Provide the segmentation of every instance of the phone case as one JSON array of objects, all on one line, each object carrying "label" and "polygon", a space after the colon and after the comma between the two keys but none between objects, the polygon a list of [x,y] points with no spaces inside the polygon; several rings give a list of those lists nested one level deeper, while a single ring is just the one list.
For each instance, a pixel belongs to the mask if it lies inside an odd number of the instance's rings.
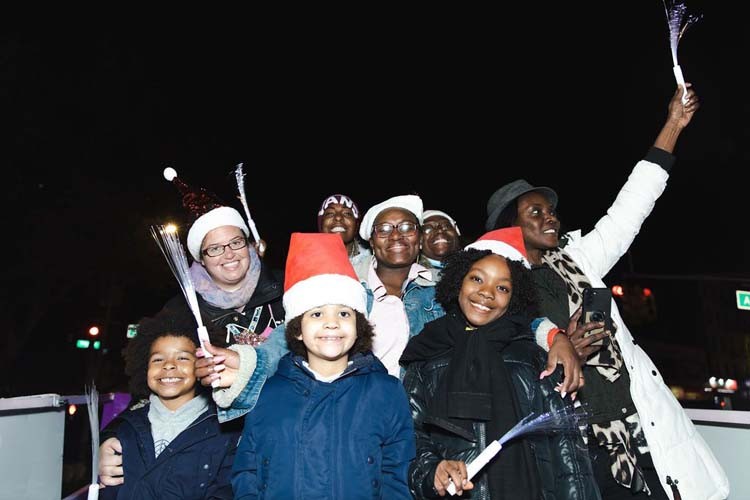
[{"label": "phone case", "polygon": [[[593,321],[601,321],[605,322],[605,328],[595,329],[587,332],[585,336],[587,336],[601,332],[605,330],[612,331],[611,308],[612,295],[609,288],[603,287],[592,287],[583,289],[583,302],[581,319],[581,323],[585,323]],[[598,345],[602,343],[603,339],[591,344]]]}]

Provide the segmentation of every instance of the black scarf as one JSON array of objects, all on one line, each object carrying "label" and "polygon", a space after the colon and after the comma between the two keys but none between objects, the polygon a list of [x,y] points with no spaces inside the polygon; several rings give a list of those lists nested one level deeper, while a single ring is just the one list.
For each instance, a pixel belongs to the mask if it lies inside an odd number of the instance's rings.
[{"label": "black scarf", "polygon": [[[428,404],[425,422],[442,428],[471,441],[476,441],[473,429],[473,422],[486,422],[487,441],[499,439],[523,417],[510,376],[499,354],[512,342],[521,339],[531,339],[530,322],[526,317],[506,315],[487,325],[467,331],[464,317],[454,311],[439,319],[428,323],[420,334],[411,339],[400,360],[403,364],[449,356],[450,361],[438,384],[432,399]],[[529,443],[524,439],[507,442],[501,451],[480,474],[487,473],[491,497],[498,499],[536,500],[541,498],[540,481]]]}]

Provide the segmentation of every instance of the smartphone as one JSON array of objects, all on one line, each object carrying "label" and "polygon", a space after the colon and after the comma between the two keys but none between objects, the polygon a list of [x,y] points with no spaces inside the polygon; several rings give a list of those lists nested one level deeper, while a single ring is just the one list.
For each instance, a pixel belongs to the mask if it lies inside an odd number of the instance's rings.
[{"label": "smartphone", "polygon": [[[605,327],[592,330],[586,333],[585,337],[607,330],[612,331],[611,307],[612,299],[612,295],[610,289],[606,287],[590,287],[583,290],[583,294],[582,313],[580,323],[597,322],[605,322]],[[599,345],[604,341],[601,339],[591,345]]]}]

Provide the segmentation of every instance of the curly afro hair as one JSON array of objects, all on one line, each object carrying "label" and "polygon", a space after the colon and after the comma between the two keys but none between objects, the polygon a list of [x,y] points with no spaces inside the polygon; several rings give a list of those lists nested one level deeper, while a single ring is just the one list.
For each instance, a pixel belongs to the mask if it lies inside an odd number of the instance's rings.
[{"label": "curly afro hair", "polygon": [[[142,319],[139,323],[136,337],[130,340],[124,351],[125,371],[129,378],[129,389],[134,401],[138,399],[147,399],[151,393],[147,381],[147,376],[151,347],[156,340],[164,336],[184,337],[190,340],[192,344],[198,347],[196,332],[197,328],[194,322],[176,315],[161,314],[153,317]],[[202,390],[202,384],[196,384],[196,392]]]},{"label": "curly afro hair", "polygon": [[[350,359],[354,354],[367,352],[372,350],[372,340],[374,336],[374,331],[371,324],[361,312],[354,310],[356,319],[357,333],[357,337],[349,353]],[[302,324],[302,315],[300,315],[286,322],[285,327],[285,334],[287,343],[289,350],[295,354],[303,357],[307,360],[307,349],[302,340],[298,339],[302,333],[301,322]]]},{"label": "curly afro hair", "polygon": [[[436,287],[436,298],[446,310],[456,311],[459,309],[458,300],[459,293],[464,279],[474,263],[493,253],[489,250],[481,250],[470,248],[449,255],[446,259],[441,278]],[[508,308],[507,313],[512,314],[523,314],[530,317],[538,316],[538,310],[536,290],[531,273],[520,261],[506,259],[511,272],[511,280],[513,285],[512,294]]]}]

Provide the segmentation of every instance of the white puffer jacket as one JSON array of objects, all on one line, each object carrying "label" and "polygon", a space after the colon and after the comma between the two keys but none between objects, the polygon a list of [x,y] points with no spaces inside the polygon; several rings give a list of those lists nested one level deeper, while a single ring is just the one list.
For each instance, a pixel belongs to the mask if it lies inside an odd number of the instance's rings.
[{"label": "white puffer jacket", "polygon": [[[634,344],[632,337],[613,300],[612,317],[617,326],[616,336],[631,379],[630,392],[642,424],[656,470],[667,495],[672,498],[671,490],[666,484],[667,475],[676,480],[683,500],[723,500],[729,496],[729,480],[710,449],[663,380],[659,371],[641,347]],[[602,279],[629,248],[645,219],[651,212],[656,201],[665,189],[668,173],[658,165],[644,160],[637,164],[605,216],[598,221],[592,231],[581,237],[581,231],[569,233],[569,244],[564,248],[580,267],[594,287],[606,286]]]}]

